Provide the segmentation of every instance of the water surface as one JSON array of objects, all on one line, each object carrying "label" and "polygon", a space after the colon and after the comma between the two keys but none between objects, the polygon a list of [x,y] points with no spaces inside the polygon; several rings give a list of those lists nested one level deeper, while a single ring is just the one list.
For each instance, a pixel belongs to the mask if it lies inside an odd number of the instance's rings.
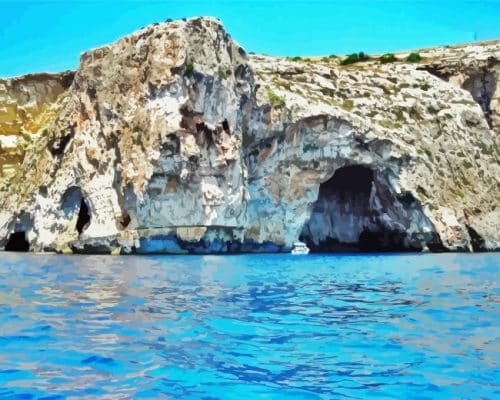
[{"label": "water surface", "polygon": [[280,255],[112,257],[100,256],[48,256],[0,253],[0,398],[46,399],[79,398],[124,399],[128,398],[187,399],[340,399],[393,398],[397,399],[500,398],[499,255],[390,255],[382,256],[318,255],[302,256]]}]

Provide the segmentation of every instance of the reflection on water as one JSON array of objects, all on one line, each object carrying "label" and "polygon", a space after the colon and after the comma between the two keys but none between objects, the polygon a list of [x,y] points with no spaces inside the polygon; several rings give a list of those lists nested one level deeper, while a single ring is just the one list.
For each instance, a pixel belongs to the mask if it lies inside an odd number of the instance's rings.
[{"label": "reflection on water", "polygon": [[109,398],[237,399],[248,398],[284,399],[377,398],[492,398],[500,396],[500,347],[498,255],[306,256],[275,255],[180,257],[43,256],[3,254],[0,267],[0,398]]}]

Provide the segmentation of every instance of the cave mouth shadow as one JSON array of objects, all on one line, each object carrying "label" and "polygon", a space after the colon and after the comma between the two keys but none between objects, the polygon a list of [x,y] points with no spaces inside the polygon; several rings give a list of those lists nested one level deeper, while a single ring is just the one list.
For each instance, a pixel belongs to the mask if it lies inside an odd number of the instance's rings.
[{"label": "cave mouth shadow", "polygon": [[[407,224],[404,206],[392,192],[389,183],[370,168],[362,165],[353,165],[338,168],[332,177],[320,185],[317,201],[313,203],[310,218],[304,225],[298,239],[307,244],[312,252],[373,252],[418,251],[418,249],[408,247],[407,233],[404,228]],[[396,220],[387,222],[387,217],[390,213]]]},{"label": "cave mouth shadow", "polygon": [[79,211],[77,220],[76,227],[75,227],[79,234],[79,236],[83,232],[90,222],[91,218],[88,206],[87,206],[85,198],[82,197],[80,203]]},{"label": "cave mouth shadow", "polygon": [[18,231],[13,233],[9,237],[5,246],[5,251],[20,252],[29,252],[29,243],[26,237],[26,231]]},{"label": "cave mouth shadow", "polygon": [[80,236],[88,226],[91,220],[91,215],[87,200],[84,196],[80,187],[76,186],[73,186],[68,188],[62,197],[61,204],[61,208],[63,211],[66,218],[71,218],[78,212],[77,220],[75,225],[75,229]]}]

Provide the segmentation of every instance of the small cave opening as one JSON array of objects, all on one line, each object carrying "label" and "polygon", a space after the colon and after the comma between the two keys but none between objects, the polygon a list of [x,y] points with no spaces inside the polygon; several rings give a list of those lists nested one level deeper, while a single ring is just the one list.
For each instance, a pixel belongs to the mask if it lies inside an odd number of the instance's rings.
[{"label": "small cave opening", "polygon": [[5,251],[22,252],[29,252],[29,243],[26,238],[26,231],[19,231],[11,234],[9,237],[5,246]]},{"label": "small cave opening", "polygon": [[49,142],[48,144],[48,148],[53,157],[62,157],[68,144],[71,140],[73,137],[73,131],[72,133],[65,135],[61,137],[52,138]]},{"label": "small cave opening", "polygon": [[77,230],[80,235],[88,225],[90,222],[91,217],[90,214],[89,209],[84,198],[82,197],[80,201],[80,205],[77,222],[76,225],[76,230]]},{"label": "small cave opening", "polygon": [[484,114],[487,124],[491,130],[493,126],[493,116],[494,114],[491,105],[493,99],[494,99],[497,86],[497,75],[494,71],[484,68],[483,70],[472,74],[462,83],[462,88],[470,92],[473,98],[480,106]]},{"label": "small cave opening", "polygon": [[222,127],[224,131],[228,134],[232,133],[231,132],[229,126],[228,120],[226,119],[224,119],[222,123]]},{"label": "small cave opening", "polygon": [[121,217],[118,222],[121,229],[126,229],[129,225],[131,221],[131,218],[128,212],[124,211],[126,212],[123,212]]},{"label": "small cave opening", "polygon": [[471,245],[473,252],[481,252],[485,251],[486,247],[486,244],[484,238],[479,235],[478,232],[469,225],[466,225],[471,241]]},{"label": "small cave opening", "polygon": [[77,186],[72,186],[67,189],[63,195],[61,201],[61,208],[64,213],[65,217],[71,220],[77,213],[77,219],[75,228],[80,235],[84,231],[90,222],[91,218],[90,210],[87,201],[83,195],[81,188]]},{"label": "small cave opening", "polygon": [[406,250],[407,239],[404,227],[407,225],[406,216],[403,205],[391,191],[389,184],[369,167],[358,165],[352,165],[337,169],[332,177],[320,185],[317,201],[313,203],[310,217],[303,227],[299,239],[307,244],[312,252],[360,252],[401,251]]}]

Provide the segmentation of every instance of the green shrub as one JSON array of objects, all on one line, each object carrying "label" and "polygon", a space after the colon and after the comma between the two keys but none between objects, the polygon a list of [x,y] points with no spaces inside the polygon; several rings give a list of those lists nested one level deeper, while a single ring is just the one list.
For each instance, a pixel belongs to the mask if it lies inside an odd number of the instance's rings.
[{"label": "green shrub", "polygon": [[361,62],[362,61],[366,61],[370,60],[370,56],[364,53],[364,52],[359,52],[358,54]]},{"label": "green shrub", "polygon": [[334,97],[335,93],[335,90],[330,88],[321,88],[320,90],[323,95],[331,97]]},{"label": "green shrub", "polygon": [[322,59],[321,60],[325,62],[329,62],[338,58],[338,56],[334,54],[333,54],[326,56],[322,57]]},{"label": "green shrub", "polygon": [[222,68],[219,68],[218,71],[218,76],[220,80],[223,80],[231,76],[231,71],[229,70],[224,71]]},{"label": "green shrub", "polygon": [[189,77],[193,74],[194,70],[194,64],[192,60],[188,60],[186,63],[184,72],[184,76]]},{"label": "green shrub", "polygon": [[392,53],[388,53],[383,55],[379,59],[382,64],[388,63],[392,63],[397,61],[397,58]]},{"label": "green shrub", "polygon": [[360,53],[353,53],[349,55],[343,60],[341,61],[341,65],[346,65],[368,60],[371,58],[363,52],[358,52]]},{"label": "green shrub", "polygon": [[415,63],[419,63],[422,59],[422,58],[419,53],[411,53],[406,59],[407,62]]},{"label": "green shrub", "polygon": [[266,86],[266,89],[269,99],[270,102],[273,107],[281,106],[285,103],[283,98],[279,96],[268,86]]},{"label": "green shrub", "polygon": [[343,108],[347,111],[351,111],[354,107],[354,102],[352,100],[348,99],[346,99],[342,104],[342,108]]},{"label": "green shrub", "polygon": [[359,59],[359,55],[356,53],[355,53],[348,55],[346,58],[341,61],[341,65],[345,65],[355,63],[360,61]]},{"label": "green shrub", "polygon": [[300,61],[303,59],[299,56],[294,56],[296,57],[287,57],[287,60],[292,61]]}]

